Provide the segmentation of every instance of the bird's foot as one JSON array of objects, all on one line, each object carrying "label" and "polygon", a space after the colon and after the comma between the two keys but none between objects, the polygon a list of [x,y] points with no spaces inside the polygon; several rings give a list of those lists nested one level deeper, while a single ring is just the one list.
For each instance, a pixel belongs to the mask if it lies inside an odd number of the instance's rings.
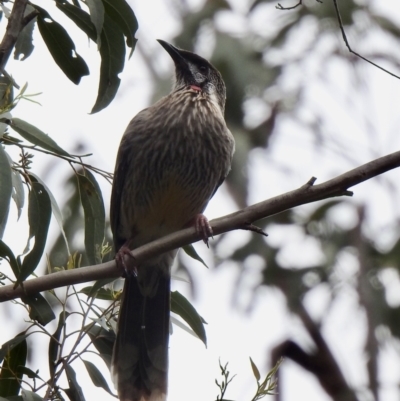
[{"label": "bird's foot", "polygon": [[128,246],[125,244],[121,246],[121,247],[116,254],[115,258],[118,269],[119,268],[124,271],[124,276],[126,277],[133,274],[135,276],[137,276],[137,270],[136,266],[132,263],[128,265],[127,263],[126,256],[128,256],[134,263],[135,259],[133,255],[132,255],[131,251]]},{"label": "bird's foot", "polygon": [[197,214],[194,219],[194,223],[196,230],[196,231],[206,245],[209,246],[208,241],[208,237],[213,237],[213,231],[211,226],[208,221],[207,217],[202,214]]}]

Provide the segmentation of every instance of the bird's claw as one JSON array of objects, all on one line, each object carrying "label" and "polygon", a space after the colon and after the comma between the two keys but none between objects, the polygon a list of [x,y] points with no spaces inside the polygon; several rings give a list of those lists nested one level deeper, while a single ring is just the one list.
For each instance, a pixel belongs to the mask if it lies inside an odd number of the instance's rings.
[{"label": "bird's claw", "polygon": [[196,231],[206,245],[209,246],[208,242],[208,238],[213,236],[213,231],[211,226],[208,221],[207,217],[202,214],[198,214],[195,218],[195,225]]},{"label": "bird's claw", "polygon": [[135,259],[132,254],[131,251],[127,245],[123,245],[118,251],[116,254],[115,258],[117,266],[122,270],[124,270],[124,276],[127,277],[127,276],[132,275],[137,276],[137,270],[136,266],[132,263],[129,267],[126,262],[126,256],[130,257],[134,262],[134,258]]}]

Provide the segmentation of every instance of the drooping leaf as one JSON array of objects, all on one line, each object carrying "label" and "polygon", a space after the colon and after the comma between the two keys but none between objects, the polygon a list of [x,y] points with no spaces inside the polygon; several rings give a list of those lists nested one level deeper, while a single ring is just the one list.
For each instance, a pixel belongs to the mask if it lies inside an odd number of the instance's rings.
[{"label": "drooping leaf", "polygon": [[63,26],[51,18],[47,11],[36,5],[34,6],[39,13],[37,20],[39,30],[44,41],[55,62],[69,79],[74,83],[78,84],[83,76],[89,75],[89,70],[87,65],[81,56],[76,52],[74,43]]},{"label": "drooping leaf", "polygon": [[100,387],[102,388],[110,394],[113,395],[107,383],[102,374],[99,370],[92,362],[85,360],[83,360],[84,363],[90,377],[93,383],[96,387]]},{"label": "drooping leaf", "polygon": [[54,217],[55,217],[59,227],[62,236],[65,242],[66,247],[67,249],[68,255],[70,255],[70,251],[68,242],[65,231],[64,230],[62,213],[54,196],[50,190],[44,182],[36,174],[30,173],[31,176],[35,177],[35,178],[39,183],[43,185],[47,192],[50,198],[52,210]]},{"label": "drooping leaf", "polygon": [[101,263],[101,248],[104,240],[105,224],[105,213],[104,204],[101,191],[95,178],[89,171],[85,171],[85,175],[81,174],[77,174],[80,196],[85,218],[85,249],[90,264],[97,264]]},{"label": "drooping leaf", "polygon": [[[33,41],[33,32],[36,22],[36,16],[25,26],[19,34],[17,40],[15,47],[14,55],[14,59],[22,61],[29,57],[32,53],[34,48]],[[34,8],[28,3],[25,10],[25,16],[33,12]]]},{"label": "drooping leaf", "polygon": [[89,9],[90,13],[90,18],[96,30],[96,40],[98,47],[99,50],[101,46],[101,33],[103,28],[104,20],[104,6],[102,2],[102,0],[87,0],[87,5]]},{"label": "drooping leaf", "polygon": [[71,4],[66,1],[62,0],[56,0],[56,5],[58,9],[59,9],[77,25],[81,30],[85,32],[92,41],[96,42],[97,33],[96,35],[96,29],[91,20],[90,15],[79,7]]},{"label": "drooping leaf", "polygon": [[94,286],[87,286],[89,287],[85,287],[78,292],[85,294],[89,297],[94,297],[97,299],[107,300],[111,301],[114,300],[114,291],[110,289],[101,288],[93,289]]},{"label": "drooping leaf", "polygon": [[0,351],[0,363],[1,363],[8,353],[15,347],[25,340],[28,336],[28,334],[24,333],[23,334],[19,334],[12,339],[6,342],[1,346]]},{"label": "drooping leaf", "polygon": [[17,260],[14,255],[11,249],[1,240],[0,241],[0,257],[6,259],[9,263],[12,269],[15,276],[17,277],[19,274],[20,269]]},{"label": "drooping leaf", "polygon": [[125,46],[123,33],[119,26],[106,14],[101,39],[102,45],[100,49],[101,60],[100,75],[100,79],[97,99],[92,109],[91,113],[96,113],[108,106],[114,98],[118,90],[120,83],[119,73],[121,73],[123,69],[125,60]]},{"label": "drooping leaf", "polygon": [[25,121],[18,118],[14,118],[8,122],[14,131],[15,131],[25,139],[33,144],[51,152],[64,156],[71,156],[67,152],[60,147],[51,137],[36,127],[32,125]]},{"label": "drooping leaf", "polygon": [[69,312],[64,311],[60,312],[57,328],[56,330],[50,338],[49,345],[48,358],[50,375],[52,379],[54,378],[56,363],[58,359],[58,353],[60,348],[60,344],[59,342],[62,330],[64,326],[66,320],[69,315]]},{"label": "drooping leaf", "polygon": [[18,213],[18,219],[20,218],[25,202],[25,193],[22,180],[21,175],[19,171],[12,170],[12,187],[13,185],[12,197],[16,205]]},{"label": "drooping leaf", "polygon": [[23,401],[40,401],[45,400],[37,394],[31,391],[25,390],[26,389],[21,389],[21,393]]},{"label": "drooping leaf", "polygon": [[85,401],[85,398],[82,389],[76,379],[76,374],[74,370],[70,365],[66,365],[65,369],[67,377],[69,388],[69,389],[64,390],[67,395],[70,399],[72,401]]},{"label": "drooping leaf", "polygon": [[43,253],[46,242],[48,229],[50,223],[51,213],[51,204],[49,196],[43,185],[37,182],[32,182],[31,191],[30,189],[29,196],[28,219],[30,228],[29,237],[29,241],[34,238],[34,245],[30,252],[24,257],[18,279],[19,283],[25,280],[36,268],[39,263]]},{"label": "drooping leaf", "polygon": [[134,13],[132,9],[129,5],[125,0],[103,0],[105,10],[108,16],[119,26],[126,38],[126,42],[127,46],[131,48],[129,59],[132,55],[137,41],[135,34],[138,28],[138,22]]},{"label": "drooping leaf", "polygon": [[205,321],[197,312],[188,300],[181,294],[177,291],[173,291],[171,294],[171,311],[179,315],[192,329],[201,340],[207,347],[207,340],[204,325]]},{"label": "drooping leaf", "polygon": [[[104,16],[103,30],[101,34],[101,42],[100,53],[101,59],[100,74],[100,78],[98,94],[92,113],[98,112],[109,105],[115,96],[119,87],[120,81],[118,74],[123,70],[125,58],[125,53],[124,32],[119,24],[114,21],[115,15],[110,11],[111,15],[108,14],[109,9],[109,5],[104,3],[106,13]],[[65,13],[79,28],[85,32],[92,41],[96,42],[96,30],[90,18],[89,14],[80,8],[72,5],[62,0],[57,0],[56,4],[59,9]]]},{"label": "drooping leaf", "polygon": [[10,348],[5,357],[3,361],[2,368],[0,372],[0,396],[2,397],[17,396],[21,388],[21,384],[22,372],[18,372],[18,368],[25,366],[26,362],[27,354],[27,343],[25,338],[17,343],[14,347]]},{"label": "drooping leaf", "polygon": [[0,238],[2,238],[6,225],[10,206],[10,202],[12,193],[12,176],[10,162],[7,154],[0,144],[0,207]]},{"label": "drooping leaf", "polygon": [[183,247],[182,247],[185,253],[194,259],[198,261],[203,264],[207,269],[208,267],[202,258],[200,257],[192,244],[190,244]]},{"label": "drooping leaf", "polygon": [[116,336],[112,331],[106,330],[102,327],[98,325],[94,325],[85,328],[87,331],[92,343],[99,352],[102,358],[106,364],[109,369],[110,369],[114,343]]},{"label": "drooping leaf", "polygon": [[21,300],[30,307],[29,312],[29,317],[33,320],[37,321],[43,326],[47,325],[51,321],[55,318],[54,312],[49,304],[45,298],[40,294],[31,295],[22,297],[21,296]]}]

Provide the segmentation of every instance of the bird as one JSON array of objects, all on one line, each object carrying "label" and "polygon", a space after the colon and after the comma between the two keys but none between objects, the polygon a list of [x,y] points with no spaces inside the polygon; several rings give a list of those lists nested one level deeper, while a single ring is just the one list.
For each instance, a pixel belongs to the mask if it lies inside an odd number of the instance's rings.
[{"label": "bird", "polygon": [[110,218],[117,264],[122,265],[125,271],[125,277],[117,326],[117,332],[112,359],[112,375],[120,401],[166,401],[168,382],[168,350],[170,326],[170,293],[171,269],[177,250],[170,251],[140,263],[140,265],[128,266],[126,261],[131,250],[186,227],[194,226],[205,243],[212,234],[212,229],[203,212],[209,202],[230,171],[235,145],[234,138],[227,126],[224,118],[226,87],[220,72],[208,61],[195,53],[176,47],[162,40],[157,40],[173,60],[175,67],[175,79],[171,93],[137,114],[130,122],[121,140],[117,156],[111,197]]}]

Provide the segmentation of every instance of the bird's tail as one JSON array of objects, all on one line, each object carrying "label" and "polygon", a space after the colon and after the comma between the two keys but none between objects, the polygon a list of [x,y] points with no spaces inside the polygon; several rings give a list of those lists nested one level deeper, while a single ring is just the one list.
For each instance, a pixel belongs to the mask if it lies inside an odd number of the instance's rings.
[{"label": "bird's tail", "polygon": [[114,348],[112,364],[112,375],[117,388],[120,401],[165,401],[167,391],[168,353],[170,310],[170,273],[159,266],[144,266],[138,268],[137,276],[132,275],[126,278],[123,293],[118,323],[118,329],[116,341]]}]

